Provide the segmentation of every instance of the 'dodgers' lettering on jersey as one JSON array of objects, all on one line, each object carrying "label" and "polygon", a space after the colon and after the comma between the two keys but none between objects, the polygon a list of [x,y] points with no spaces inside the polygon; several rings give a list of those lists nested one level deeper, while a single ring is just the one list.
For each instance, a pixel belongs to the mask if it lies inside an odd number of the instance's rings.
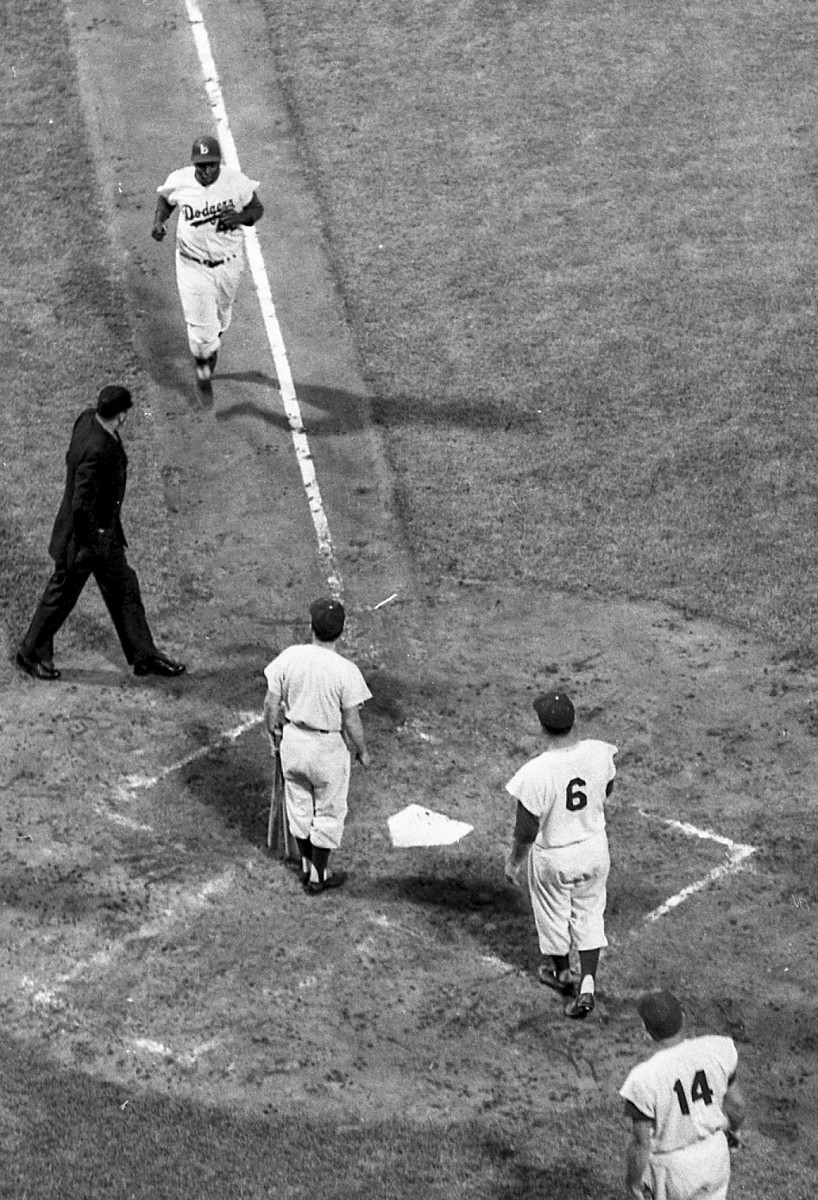
[{"label": "'dodgers' lettering on jersey", "polygon": [[215,221],[222,212],[235,209],[235,204],[231,198],[213,205],[207,204],[201,209],[196,209],[188,204],[181,205],[183,217],[186,221],[198,224],[203,224],[209,221]]}]

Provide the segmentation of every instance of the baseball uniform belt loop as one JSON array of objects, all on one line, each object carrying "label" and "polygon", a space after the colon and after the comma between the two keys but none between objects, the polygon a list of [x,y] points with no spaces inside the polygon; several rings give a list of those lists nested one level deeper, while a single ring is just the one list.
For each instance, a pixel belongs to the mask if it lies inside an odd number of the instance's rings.
[{"label": "baseball uniform belt loop", "polygon": [[214,268],[233,260],[237,255],[232,255],[225,259],[213,261],[200,259],[180,249],[179,254],[186,259],[209,268]]}]

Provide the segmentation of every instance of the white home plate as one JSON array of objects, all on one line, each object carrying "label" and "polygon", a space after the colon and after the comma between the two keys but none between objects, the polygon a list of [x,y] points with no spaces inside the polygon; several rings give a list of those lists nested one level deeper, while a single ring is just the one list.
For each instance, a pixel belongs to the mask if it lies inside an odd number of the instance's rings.
[{"label": "white home plate", "polygon": [[473,830],[473,826],[427,809],[413,803],[388,819],[388,824],[393,845],[396,849],[420,846],[450,845],[458,841]]}]

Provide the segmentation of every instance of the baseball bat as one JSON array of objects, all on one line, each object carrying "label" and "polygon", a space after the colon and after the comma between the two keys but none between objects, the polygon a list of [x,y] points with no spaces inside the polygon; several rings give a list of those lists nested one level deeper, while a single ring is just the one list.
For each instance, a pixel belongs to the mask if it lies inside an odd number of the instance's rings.
[{"label": "baseball bat", "polygon": [[284,781],[279,748],[274,756],[274,775],[268,820],[267,843],[268,849],[282,860],[300,864],[300,853],[289,826],[286,810]]}]

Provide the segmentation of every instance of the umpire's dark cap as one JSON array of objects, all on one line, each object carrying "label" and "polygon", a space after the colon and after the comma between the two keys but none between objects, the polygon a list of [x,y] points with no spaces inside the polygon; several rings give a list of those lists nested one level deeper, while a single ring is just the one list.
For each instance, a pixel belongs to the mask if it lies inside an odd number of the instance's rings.
[{"label": "umpire's dark cap", "polygon": [[107,385],[100,390],[95,411],[102,419],[109,420],[132,407],[132,401],[131,392],[125,387],[118,385]]},{"label": "umpire's dark cap", "polygon": [[664,1040],[672,1037],[681,1030],[684,1019],[684,1012],[678,999],[668,990],[643,994],[636,1003],[637,1010],[649,1034],[657,1040]]},{"label": "umpire's dark cap", "polygon": [[533,706],[543,728],[552,733],[567,733],[573,726],[575,718],[574,704],[564,692],[554,691],[537,696]]},{"label": "umpire's dark cap", "polygon": [[191,159],[193,164],[220,162],[222,157],[219,142],[213,137],[209,135],[203,135],[194,142],[192,150]]},{"label": "umpire's dark cap", "polygon": [[311,606],[310,611],[312,630],[321,641],[331,641],[339,637],[344,628],[345,618],[345,609],[339,600],[323,598],[315,601]]}]

